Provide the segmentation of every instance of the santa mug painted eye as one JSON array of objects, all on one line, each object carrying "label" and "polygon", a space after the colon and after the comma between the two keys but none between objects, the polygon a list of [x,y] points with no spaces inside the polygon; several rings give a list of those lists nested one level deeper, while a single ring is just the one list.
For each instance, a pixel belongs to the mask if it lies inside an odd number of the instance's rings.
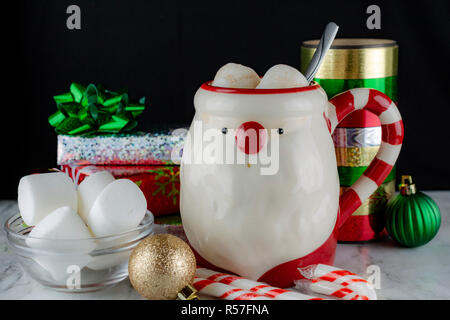
[{"label": "santa mug painted eye", "polygon": [[[292,286],[294,280],[301,278],[298,268],[313,264],[333,264],[339,228],[345,221],[377,188],[387,177],[399,154],[403,138],[403,126],[400,114],[395,105],[385,94],[372,89],[354,89],[343,93],[328,101],[324,91],[316,82],[304,87],[280,89],[241,89],[216,87],[207,82],[200,87],[194,98],[196,112],[186,142],[181,163],[181,189],[180,208],[184,229],[191,245],[196,252],[199,264],[211,268],[220,269],[279,287]],[[354,111],[365,109],[379,116],[382,126],[382,144],[375,158],[361,177],[339,198],[339,183],[334,148],[331,135],[339,122]],[[205,162],[201,160],[213,140],[217,144],[216,153],[229,160],[244,159],[242,163],[230,161]],[[271,174],[260,174],[268,163],[276,168]],[[229,150],[234,150],[230,157]]]}]

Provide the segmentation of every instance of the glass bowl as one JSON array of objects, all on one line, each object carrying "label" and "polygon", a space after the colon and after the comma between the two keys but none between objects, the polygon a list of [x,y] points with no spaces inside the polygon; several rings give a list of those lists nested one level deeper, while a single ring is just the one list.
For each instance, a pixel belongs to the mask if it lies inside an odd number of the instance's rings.
[{"label": "glass bowl", "polygon": [[145,217],[135,229],[117,235],[75,240],[57,240],[31,237],[27,235],[33,229],[24,223],[20,213],[13,216],[6,221],[5,228],[10,249],[14,252],[25,271],[34,279],[42,285],[58,291],[75,293],[96,291],[116,284],[128,277],[128,260],[132,250],[143,239],[153,233],[154,221],[153,216],[148,210]]}]

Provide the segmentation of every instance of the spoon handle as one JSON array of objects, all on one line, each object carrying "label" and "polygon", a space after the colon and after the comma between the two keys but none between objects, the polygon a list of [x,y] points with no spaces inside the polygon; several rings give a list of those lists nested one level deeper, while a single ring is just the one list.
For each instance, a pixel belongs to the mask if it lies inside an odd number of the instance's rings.
[{"label": "spoon handle", "polygon": [[326,26],[319,43],[305,74],[306,78],[309,84],[313,79],[318,70],[322,62],[336,35],[339,28],[334,22],[329,22]]}]

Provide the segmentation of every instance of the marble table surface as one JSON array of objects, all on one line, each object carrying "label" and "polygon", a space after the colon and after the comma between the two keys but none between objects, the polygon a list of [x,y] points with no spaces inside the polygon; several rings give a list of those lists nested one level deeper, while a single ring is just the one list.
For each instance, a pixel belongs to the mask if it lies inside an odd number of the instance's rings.
[{"label": "marble table surface", "polygon": [[[442,219],[441,227],[436,237],[425,246],[414,249],[399,247],[390,238],[380,242],[361,244],[339,244],[336,255],[335,266],[352,271],[367,278],[374,274],[368,266],[373,266],[380,271],[380,287],[377,291],[378,299],[450,299],[450,191],[431,191],[426,193],[436,201],[441,209]],[[114,287],[92,293],[72,294],[56,292],[43,287],[28,276],[22,269],[13,254],[9,251],[3,226],[6,219],[18,212],[16,201],[0,201],[0,299],[141,299],[127,279]]]}]

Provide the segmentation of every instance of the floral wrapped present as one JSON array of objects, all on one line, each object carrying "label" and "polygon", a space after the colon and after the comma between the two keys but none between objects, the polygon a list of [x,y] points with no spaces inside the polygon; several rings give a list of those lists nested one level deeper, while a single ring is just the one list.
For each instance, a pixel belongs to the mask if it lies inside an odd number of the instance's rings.
[{"label": "floral wrapped present", "polygon": [[91,165],[87,166],[80,166],[62,165],[61,170],[66,173],[78,184],[86,177],[97,172],[107,170],[116,178],[126,178],[135,182],[143,192],[146,198],[148,209],[153,213],[155,217],[165,215],[179,213],[179,193],[180,189],[179,172],[179,166],[95,166]]}]

